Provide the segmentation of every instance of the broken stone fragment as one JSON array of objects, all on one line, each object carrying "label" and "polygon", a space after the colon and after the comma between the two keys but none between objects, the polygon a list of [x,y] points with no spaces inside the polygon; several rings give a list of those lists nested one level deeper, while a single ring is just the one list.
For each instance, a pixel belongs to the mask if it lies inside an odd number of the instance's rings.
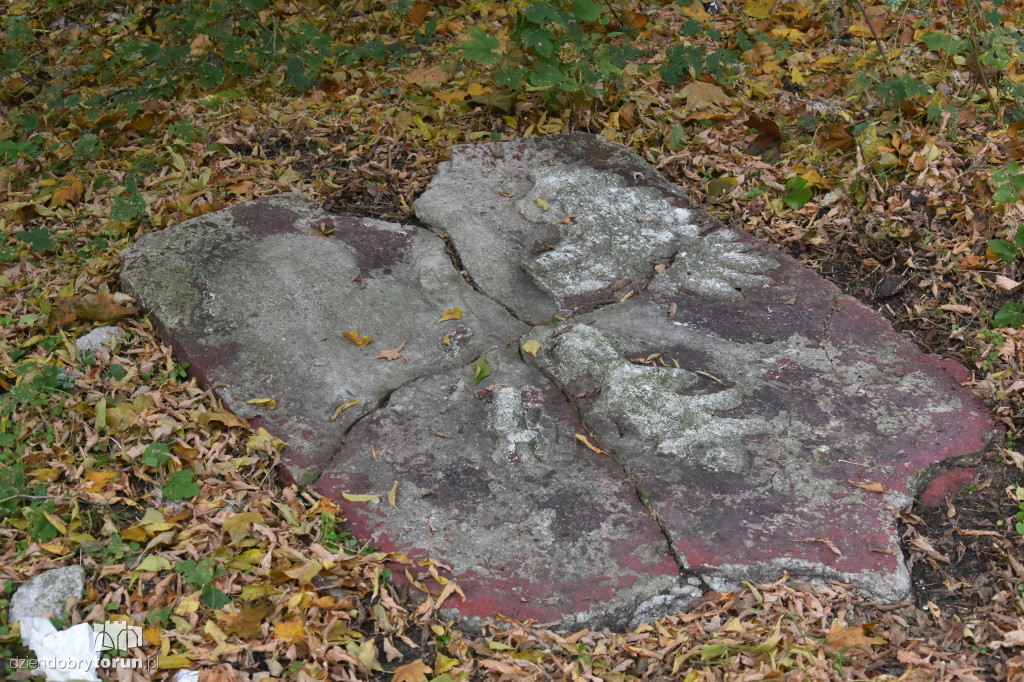
[{"label": "broken stone fragment", "polygon": [[9,612],[9,622],[14,623],[26,618],[38,616],[60,616],[70,598],[80,598],[85,587],[85,573],[81,566],[67,566],[46,571],[32,578],[18,587],[11,600]]}]

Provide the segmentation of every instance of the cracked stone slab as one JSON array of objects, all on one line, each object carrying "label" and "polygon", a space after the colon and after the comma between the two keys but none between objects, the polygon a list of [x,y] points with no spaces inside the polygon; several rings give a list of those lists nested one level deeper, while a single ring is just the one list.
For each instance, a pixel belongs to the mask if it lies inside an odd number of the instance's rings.
[{"label": "cracked stone slab", "polygon": [[[440,239],[426,231],[373,220],[334,216],[315,208],[297,192],[245,203],[144,236],[121,254],[123,288],[142,301],[181,361],[190,362],[190,372],[213,389],[228,409],[289,443],[283,454],[283,474],[302,484],[311,483],[342,442],[344,431],[401,385],[429,373],[466,364],[492,345],[505,345],[527,329],[497,304],[472,289],[454,269]],[[357,330],[374,341],[360,348],[342,334]],[[276,408],[271,410],[248,402],[260,398],[275,398]],[[400,348],[402,356],[393,361],[379,358],[380,352]],[[438,322],[446,311],[461,308],[461,319]],[[347,402],[352,405],[332,421],[331,416]]]},{"label": "cracked stone slab", "polygon": [[719,226],[702,210],[691,210],[692,201],[675,186],[625,147],[592,135],[571,134],[490,144],[455,146],[450,161],[442,163],[428,190],[413,204],[417,217],[431,228],[447,236],[480,290],[506,305],[518,318],[533,324],[547,324],[555,316],[589,309],[621,298],[623,282],[646,282],[656,263],[667,263],[681,248],[700,246],[702,233]]},{"label": "cracked stone slab", "polygon": [[[638,499],[632,484],[612,458],[585,449],[574,436],[585,433],[574,407],[540,372],[523,363],[514,349],[486,355],[491,375],[475,386],[473,365],[419,379],[393,393],[387,406],[356,424],[332,465],[317,483],[317,490],[340,503],[355,536],[384,551],[399,551],[418,561],[427,557],[451,567],[468,599],[464,602],[454,596],[447,603],[466,626],[474,627],[500,613],[523,620],[529,618],[561,628],[617,626],[686,607],[702,591],[682,581],[658,525]],[[342,493],[382,495],[371,503],[344,501]],[[395,507],[388,504],[386,494],[397,480]]]},{"label": "cracked stone slab", "polygon": [[[433,232],[444,236],[474,285],[466,284],[436,234],[420,228],[325,214],[295,194],[239,205],[145,237],[123,253],[122,285],[144,304],[180,359],[235,412],[289,443],[282,456],[285,476],[315,486],[342,506],[355,536],[382,548],[451,565],[469,599],[444,604],[470,627],[501,614],[564,627],[624,627],[686,607],[702,588],[732,589],[742,580],[771,581],[782,571],[815,581],[842,580],[883,601],[904,598],[911,588],[891,510],[908,504],[932,478],[983,449],[994,434],[991,417],[962,383],[968,376],[960,365],[922,354],[881,318],[793,259],[708,215],[637,155],[595,136],[575,134],[457,148],[414,208]],[[508,348],[512,339],[539,342],[535,358]],[[474,386],[475,363],[484,353],[492,375]],[[341,493],[380,493],[377,503],[349,503]],[[356,329],[375,340],[362,349],[341,335]],[[255,398],[276,398],[276,411],[250,404]],[[444,312],[459,307],[462,317],[439,323]],[[587,435],[603,452],[588,449],[575,435]],[[386,497],[397,480],[395,507]]]},{"label": "cracked stone slab", "polygon": [[[858,585],[869,597],[889,601],[908,597],[911,586],[891,508],[906,508],[931,473],[984,448],[992,432],[990,419],[979,402],[959,385],[969,377],[959,364],[923,354],[897,334],[878,315],[819,279],[775,283],[780,295],[826,301],[829,311],[816,326],[798,317],[788,337],[777,326],[763,329],[767,342],[735,341],[730,315],[702,318],[692,325],[678,303],[675,319],[669,319],[671,299],[653,290],[554,328],[537,328],[527,336],[541,343],[536,363],[573,398],[602,448],[619,460],[659,516],[681,562],[719,590],[746,580],[769,582],[782,570],[813,581],[837,580]],[[874,492],[855,483],[885,485],[885,492]],[[672,268],[689,267],[677,259]]]}]

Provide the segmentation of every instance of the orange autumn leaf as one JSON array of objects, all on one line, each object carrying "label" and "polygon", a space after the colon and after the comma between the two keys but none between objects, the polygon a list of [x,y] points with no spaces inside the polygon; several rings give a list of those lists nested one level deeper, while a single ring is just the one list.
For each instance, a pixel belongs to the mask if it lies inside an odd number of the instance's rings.
[{"label": "orange autumn leaf", "polygon": [[420,659],[399,667],[395,670],[392,680],[394,682],[424,682],[427,678],[427,674],[433,674],[432,668]]},{"label": "orange autumn leaf", "polygon": [[302,619],[300,618],[295,618],[290,620],[276,623],[274,627],[274,637],[277,639],[283,639],[296,644],[304,636],[305,632]]},{"label": "orange autumn leaf", "polygon": [[888,487],[879,482],[863,482],[851,480],[847,481],[856,487],[864,489],[870,492],[880,493],[884,493],[888,491]]},{"label": "orange autumn leaf", "polygon": [[451,308],[451,310],[444,312],[438,323],[440,323],[451,320],[457,320],[461,319],[463,313],[462,309],[458,307]]},{"label": "orange autumn leaf", "polygon": [[90,470],[85,474],[82,490],[88,493],[98,493],[111,481],[118,477],[118,472],[109,472]]},{"label": "orange autumn leaf", "polygon": [[370,343],[373,339],[373,337],[367,336],[361,336],[359,333],[361,328],[357,328],[352,332],[345,332],[342,334],[358,347],[364,347]]}]

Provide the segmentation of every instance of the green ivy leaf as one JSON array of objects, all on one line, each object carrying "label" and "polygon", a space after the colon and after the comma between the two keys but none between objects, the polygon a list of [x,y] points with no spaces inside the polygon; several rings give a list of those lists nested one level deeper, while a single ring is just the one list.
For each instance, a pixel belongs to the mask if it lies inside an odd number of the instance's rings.
[{"label": "green ivy leaf", "polygon": [[602,9],[601,5],[590,0],[573,0],[571,5],[572,11],[578,21],[585,22],[592,22],[597,21],[601,14]]},{"label": "green ivy leaf", "polygon": [[1015,233],[1014,240],[1016,245],[1018,249],[1024,250],[1024,224],[1020,224]]},{"label": "green ivy leaf", "polygon": [[789,194],[783,197],[783,200],[786,205],[795,210],[802,208],[813,196],[813,191],[807,187],[807,181],[800,177],[795,177],[786,182],[786,189],[790,190]]},{"label": "green ivy leaf", "polygon": [[171,474],[168,478],[167,482],[162,488],[163,495],[165,499],[190,499],[199,495],[200,491],[199,485],[194,482],[194,473],[190,470],[186,469]]},{"label": "green ivy leaf", "polygon": [[1001,239],[992,239],[987,242],[987,246],[1002,260],[1007,263],[1012,263],[1016,258],[1019,249],[1016,245]]},{"label": "green ivy leaf", "polygon": [[993,319],[993,324],[998,328],[1007,327],[1018,328],[1024,325],[1024,304],[1011,302],[1008,302],[997,312]]},{"label": "green ivy leaf", "polygon": [[470,26],[468,30],[469,38],[460,42],[459,46],[465,58],[472,60],[480,64],[493,64],[498,62],[501,57],[495,50],[501,45],[496,38],[489,36],[481,26]]},{"label": "green ivy leaf", "polygon": [[484,358],[481,358],[479,362],[477,363],[473,380],[473,385],[477,384],[482,380],[490,375],[490,371],[489,366]]},{"label": "green ivy leaf", "polygon": [[156,469],[160,467],[170,459],[170,450],[166,444],[158,442],[154,442],[149,445],[141,456],[140,460],[143,465]]},{"label": "green ivy leaf", "polygon": [[208,557],[197,563],[190,559],[178,564],[175,568],[185,581],[189,585],[196,589],[204,588],[214,581],[215,573],[215,569],[213,557]]}]

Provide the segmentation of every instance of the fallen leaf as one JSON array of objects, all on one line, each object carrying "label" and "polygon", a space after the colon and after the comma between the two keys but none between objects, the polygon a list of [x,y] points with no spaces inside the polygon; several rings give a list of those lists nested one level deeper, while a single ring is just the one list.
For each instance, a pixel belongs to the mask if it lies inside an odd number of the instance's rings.
[{"label": "fallen leaf", "polygon": [[743,11],[746,15],[756,19],[766,19],[770,16],[771,12],[775,5],[775,0],[746,0],[744,4]]},{"label": "fallen leaf", "polygon": [[438,322],[439,324],[446,321],[453,320],[457,320],[461,319],[463,313],[462,309],[458,307],[451,308],[451,310],[444,312],[442,316]]},{"label": "fallen leaf", "polygon": [[424,682],[427,678],[427,674],[433,673],[432,668],[420,659],[399,667],[393,672],[392,682]]},{"label": "fallen leaf", "polygon": [[274,409],[276,406],[276,400],[272,398],[262,398],[249,400],[246,403],[250,404],[269,407],[267,409]]},{"label": "fallen leaf", "polygon": [[686,99],[689,108],[699,108],[711,105],[712,106],[727,103],[730,99],[721,87],[714,84],[701,81],[694,81],[689,83],[680,90],[680,94]]},{"label": "fallen leaf", "polygon": [[373,337],[367,336],[361,336],[359,333],[360,329],[356,328],[354,332],[345,332],[342,334],[358,347],[364,347],[370,343],[373,339]]},{"label": "fallen leaf", "polygon": [[940,309],[946,311],[967,314],[973,314],[977,312],[977,309],[973,306],[958,304],[945,304],[940,306]]},{"label": "fallen leaf", "polygon": [[118,472],[90,470],[85,474],[82,490],[88,493],[98,493],[111,481],[115,479],[119,476]]},{"label": "fallen leaf", "polygon": [[240,512],[225,520],[221,525],[221,529],[229,534],[231,542],[236,542],[251,535],[250,529],[253,523],[263,523],[264,519],[261,514],[254,512]]},{"label": "fallen leaf", "polygon": [[485,378],[490,375],[490,369],[485,359],[481,358],[476,365],[475,372],[472,384],[475,385]]},{"label": "fallen leaf", "polygon": [[888,491],[888,487],[879,482],[868,482],[856,481],[848,479],[848,482],[852,485],[859,488],[864,489],[870,492],[880,493],[884,493]]},{"label": "fallen leaf", "polygon": [[260,427],[255,433],[248,438],[246,445],[246,449],[248,453],[259,452],[264,452],[269,454],[275,450],[280,450],[289,444],[280,439],[275,437],[264,428]]},{"label": "fallen leaf", "polygon": [[395,349],[382,351],[377,357],[376,359],[385,359],[389,361],[393,361],[399,358],[403,359],[405,363],[409,362],[408,358],[400,352],[406,344],[404,340],[401,345]]},{"label": "fallen leaf", "polygon": [[342,493],[342,496],[345,500],[355,502],[365,502],[377,499],[382,495],[380,494],[356,494]]},{"label": "fallen leaf", "polygon": [[842,627],[837,621],[833,621],[827,636],[828,645],[832,648],[838,651],[842,651],[850,647],[862,644],[885,644],[887,640],[867,634],[866,626],[862,625],[850,627]]},{"label": "fallen leaf", "polygon": [[388,502],[390,506],[397,509],[396,502],[396,498],[398,486],[398,482],[396,479],[392,488],[389,492],[387,496]]},{"label": "fallen leaf", "polygon": [[251,427],[246,420],[226,410],[212,410],[198,414],[196,418],[196,423],[207,429],[211,423],[217,422],[229,427],[235,426],[241,428],[249,429]]},{"label": "fallen leaf", "polygon": [[413,3],[410,9],[405,14],[412,25],[421,26],[430,8],[430,7],[427,3],[417,1]]},{"label": "fallen leaf", "polygon": [[816,134],[815,138],[819,147],[826,152],[839,151],[846,152],[852,150],[855,145],[855,138],[851,133],[849,127],[837,124],[820,127]]},{"label": "fallen leaf", "polygon": [[843,556],[841,551],[836,547],[832,540],[826,537],[813,537],[797,540],[797,542],[808,543],[820,543],[825,545],[830,550],[838,556]]},{"label": "fallen leaf", "polygon": [[298,617],[287,621],[277,622],[274,627],[274,639],[283,639],[293,643],[299,642],[305,634],[302,617]]},{"label": "fallen leaf", "polygon": [[531,339],[522,344],[522,350],[526,353],[534,357],[535,357],[540,348],[540,344],[537,340]]},{"label": "fallen leaf", "polygon": [[348,409],[360,403],[360,400],[356,398],[352,398],[336,409],[332,416],[328,418],[328,421],[334,421],[339,417]]},{"label": "fallen leaf", "polygon": [[574,438],[584,444],[587,448],[596,453],[601,454],[605,454],[601,449],[591,444],[586,436],[581,434],[575,434]]},{"label": "fallen leaf", "polygon": [[535,199],[537,205],[541,208],[541,210],[545,211],[549,210],[549,203],[545,200],[539,197]]}]

